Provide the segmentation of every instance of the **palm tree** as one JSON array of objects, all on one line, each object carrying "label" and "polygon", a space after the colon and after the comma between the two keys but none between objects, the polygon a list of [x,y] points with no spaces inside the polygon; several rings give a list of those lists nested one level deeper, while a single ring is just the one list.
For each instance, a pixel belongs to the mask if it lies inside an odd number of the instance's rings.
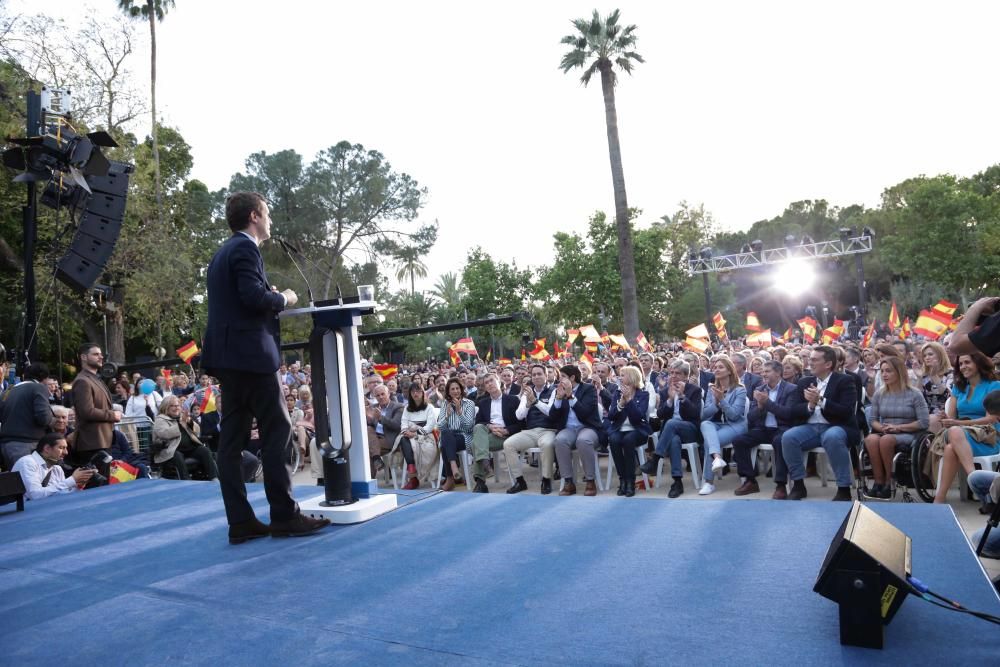
[{"label": "palm tree", "polygon": [[118,7],[125,15],[131,18],[144,20],[148,19],[151,39],[151,106],[152,128],[152,152],[154,167],[155,189],[158,221],[161,225],[163,212],[161,187],[156,105],[156,38],[155,25],[156,21],[162,22],[168,9],[175,6],[175,0],[118,0]]},{"label": "palm tree", "polygon": [[465,291],[461,278],[458,274],[451,272],[446,272],[440,276],[434,286],[430,291],[430,295],[436,298],[446,306],[454,306],[461,303],[465,295]]},{"label": "palm tree", "polygon": [[400,249],[394,257],[394,263],[396,270],[396,279],[402,281],[409,275],[411,283],[411,295],[415,294],[415,277],[418,276],[422,278],[427,276],[427,266],[420,261],[420,249],[415,247],[408,247]]},{"label": "palm tree", "polygon": [[616,9],[604,20],[595,9],[591,19],[577,19],[572,22],[578,33],[564,37],[560,42],[573,48],[563,56],[560,66],[564,73],[579,67],[585,69],[580,81],[587,86],[595,72],[600,73],[603,94],[614,195],[619,251],[619,265],[621,276],[622,304],[626,337],[633,341],[639,332],[633,245],[618,132],[615,99],[616,67],[631,75],[633,64],[645,62],[642,56],[631,50],[635,44],[635,24],[622,28],[618,23],[620,11]]}]

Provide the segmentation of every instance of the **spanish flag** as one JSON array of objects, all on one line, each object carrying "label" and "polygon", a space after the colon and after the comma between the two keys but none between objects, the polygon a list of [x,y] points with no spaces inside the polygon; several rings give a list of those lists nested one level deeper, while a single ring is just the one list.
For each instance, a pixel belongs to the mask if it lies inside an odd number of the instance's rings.
[{"label": "spanish flag", "polygon": [[567,335],[567,340],[566,347],[567,349],[572,345],[575,340],[580,334],[580,330],[576,329],[570,329],[566,331]]},{"label": "spanish flag", "polygon": [[919,334],[930,340],[936,340],[947,332],[951,320],[951,316],[946,316],[935,310],[922,310],[913,328],[913,333]]},{"label": "spanish flag", "polygon": [[746,336],[746,345],[756,347],[764,347],[772,345],[772,336],[770,328],[765,330]]},{"label": "spanish flag", "polygon": [[940,300],[937,304],[932,307],[932,311],[933,311],[947,318],[952,318],[959,305],[943,300]]},{"label": "spanish flag", "polygon": [[726,321],[720,311],[716,313],[713,317],[713,323],[720,338],[725,339],[728,337],[727,332],[725,327]]},{"label": "spanish flag", "polygon": [[909,338],[912,332],[910,321],[910,318],[907,317],[903,323],[901,334],[901,338]]},{"label": "spanish flag", "polygon": [[472,338],[470,337],[460,339],[452,345],[452,349],[457,352],[465,353],[470,355],[479,356]]},{"label": "spanish flag", "polygon": [[622,348],[622,349],[631,351],[631,347],[628,342],[627,338],[622,334],[613,334],[609,336],[609,337],[612,342]]},{"label": "spanish flag", "polygon": [[395,364],[374,364],[372,367],[385,381],[394,377],[398,374],[398,366]]},{"label": "spanish flag", "polygon": [[895,301],[893,301],[891,307],[890,313],[889,314],[888,321],[890,328],[894,331],[900,327],[901,320],[898,311]]},{"label": "spanish flag", "polygon": [[797,321],[799,327],[802,332],[804,341],[811,344],[815,341],[817,330],[817,323],[815,319],[808,316]]},{"label": "spanish flag", "polygon": [[762,329],[758,317],[755,312],[751,311],[747,313],[746,320],[746,329],[751,332],[760,332]]},{"label": "spanish flag", "polygon": [[196,343],[192,340],[187,344],[176,350],[176,352],[181,359],[186,363],[190,364],[191,359],[199,353],[200,351]]},{"label": "spanish flag", "polygon": [[451,362],[453,366],[457,366],[461,363],[461,359],[459,355],[453,348],[449,348],[448,351]]},{"label": "spanish flag", "polygon": [[642,331],[637,334],[636,341],[638,346],[642,351],[649,352],[653,352],[653,346],[649,342]]},{"label": "spanish flag", "polygon": [[594,357],[590,355],[588,351],[584,351],[584,352],[580,357],[580,362],[586,362],[592,366],[595,362]]},{"label": "spanish flag", "polygon": [[583,336],[585,342],[601,342],[601,336],[593,325],[588,324],[583,326],[579,329],[579,334]]},{"label": "spanish flag", "polygon": [[710,340],[710,335],[706,325],[702,323],[690,329],[685,332],[687,337]]},{"label": "spanish flag", "polygon": [[504,366],[508,366],[512,365],[512,360],[509,358],[501,358],[499,359],[498,360],[498,365],[502,367]]},{"label": "spanish flag", "polygon": [[210,385],[202,393],[202,398],[200,402],[200,409],[202,414],[204,414],[216,411],[215,393]]},{"label": "spanish flag", "polygon": [[710,348],[710,344],[708,340],[699,338],[696,338],[688,336],[683,345],[686,349],[692,350],[700,353],[704,353]]},{"label": "spanish flag", "polygon": [[788,327],[783,335],[781,340],[785,343],[790,342],[793,337],[793,331],[792,327]]},{"label": "spanish flag", "polygon": [[563,352],[560,348],[558,341],[559,340],[555,340],[553,344],[554,346],[554,350],[556,357],[560,357],[561,356]]},{"label": "spanish flag", "polygon": [[863,337],[861,345],[862,348],[868,348],[873,345],[875,330],[876,323],[874,319],[873,320],[866,331]]},{"label": "spanish flag", "polygon": [[550,358],[551,355],[546,351],[545,346],[546,340],[545,338],[535,339],[535,348],[530,353],[530,358],[537,360],[544,360]]},{"label": "spanish flag", "polygon": [[115,460],[111,463],[108,479],[108,484],[114,484],[127,482],[135,480],[138,476],[139,470],[135,467],[123,461]]}]

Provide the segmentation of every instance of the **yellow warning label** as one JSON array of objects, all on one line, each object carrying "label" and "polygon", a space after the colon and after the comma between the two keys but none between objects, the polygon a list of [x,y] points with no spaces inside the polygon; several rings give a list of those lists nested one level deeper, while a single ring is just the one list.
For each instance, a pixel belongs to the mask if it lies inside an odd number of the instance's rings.
[{"label": "yellow warning label", "polygon": [[898,591],[897,587],[891,585],[887,585],[881,598],[881,615],[884,619],[886,617],[891,606]]}]

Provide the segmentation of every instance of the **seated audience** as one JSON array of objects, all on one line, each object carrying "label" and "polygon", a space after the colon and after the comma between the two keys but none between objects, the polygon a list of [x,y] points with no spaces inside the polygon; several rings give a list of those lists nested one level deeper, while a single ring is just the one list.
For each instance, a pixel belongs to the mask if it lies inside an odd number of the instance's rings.
[{"label": "seated audience", "polygon": [[698,495],[709,495],[715,491],[714,474],[723,470],[728,466],[722,456],[722,446],[730,443],[738,436],[747,433],[747,392],[740,382],[736,367],[731,359],[725,356],[718,356],[713,361],[714,382],[710,384],[703,407],[700,428],[706,451],[704,465],[704,482]]},{"label": "seated audience", "polygon": [[564,483],[559,495],[566,496],[576,494],[572,456],[572,449],[578,450],[584,469],[585,496],[594,496],[597,492],[596,482],[597,466],[596,448],[599,441],[598,432],[601,426],[598,404],[597,393],[592,385],[584,383],[577,365],[565,365],[559,369],[559,381],[556,387],[553,406],[550,413],[556,426],[555,450],[560,472]]},{"label": "seated audience", "polygon": [[407,483],[402,488],[410,491],[419,488],[421,475],[418,474],[418,462],[416,454],[420,454],[421,472],[437,475],[436,467],[438,447],[433,434],[437,423],[437,410],[426,401],[424,388],[420,382],[411,382],[408,389],[407,405],[401,416],[401,430],[396,442],[406,464]]},{"label": "seated audience", "polygon": [[669,364],[669,381],[659,389],[659,404],[657,413],[662,425],[654,452],[642,467],[642,472],[651,475],[656,473],[660,458],[670,457],[673,482],[668,492],[668,497],[675,498],[683,494],[681,445],[685,442],[702,442],[700,427],[702,408],[702,392],[699,385],[690,381],[691,365],[686,361],[677,358]]},{"label": "seated audience", "polygon": [[[745,480],[733,493],[739,497],[760,491],[756,476],[757,471],[751,461],[751,450],[763,443],[770,443],[774,449],[780,449],[780,438],[793,424],[791,408],[797,386],[782,379],[783,364],[777,361],[767,361],[762,364],[762,383],[753,391],[748,418],[748,432],[733,439],[734,455],[739,476]],[[780,457],[774,457],[775,499],[781,499],[786,493],[786,483],[787,471]]]},{"label": "seated audience", "polygon": [[191,479],[184,459],[189,457],[196,460],[206,478],[212,481],[218,477],[216,464],[212,453],[199,439],[197,433],[190,430],[188,425],[182,422],[181,403],[178,395],[172,394],[164,398],[160,405],[160,409],[153,427],[153,461],[158,464],[170,462],[174,466],[179,479],[186,480]]},{"label": "seated audience", "polygon": [[61,464],[69,449],[65,437],[56,433],[50,433],[42,436],[36,444],[34,452],[21,458],[15,463],[12,472],[20,473],[26,492],[24,497],[28,500],[37,500],[57,494],[74,492],[87,485],[95,471],[91,468],[78,468],[67,479]]},{"label": "seated audience", "polygon": [[462,381],[454,377],[447,380],[444,394],[447,398],[439,409],[437,426],[440,432],[440,444],[444,482],[440,488],[444,491],[452,491],[461,478],[459,473],[458,452],[464,450],[471,445],[473,429],[476,417],[476,407],[473,401],[465,397],[465,388]]},{"label": "seated audience", "polygon": [[920,355],[922,363],[919,373],[920,377],[918,387],[921,391],[928,407],[930,417],[929,430],[933,433],[938,433],[942,428],[941,421],[945,416],[945,406],[951,393],[952,379],[952,367],[944,346],[936,342],[927,342],[920,349]]},{"label": "seated audience", "polygon": [[890,480],[892,473],[892,462],[896,452],[907,450],[912,446],[917,433],[927,430],[929,423],[928,407],[921,392],[910,386],[907,370],[902,360],[896,357],[888,357],[882,360],[880,367],[883,384],[881,388],[872,398],[872,409],[871,434],[865,438],[865,447],[871,461],[874,483],[870,493],[871,497],[887,499],[891,497]]},{"label": "seated audience", "polygon": [[506,492],[511,494],[526,490],[527,485],[521,472],[520,453],[537,446],[540,450],[541,485],[540,492],[544,495],[551,493],[551,482],[554,472],[555,455],[554,450],[555,426],[550,414],[554,387],[547,384],[545,365],[532,364],[530,381],[526,380],[523,384],[515,417],[525,422],[525,428],[504,441],[504,454],[515,484]]},{"label": "seated audience", "polygon": [[386,384],[378,384],[373,387],[372,394],[375,403],[367,408],[366,413],[368,428],[368,437],[371,475],[374,478],[384,465],[381,457],[389,453],[400,431],[400,422],[404,406],[395,400]]},{"label": "seated audience", "polygon": [[609,446],[620,481],[617,495],[631,497],[635,495],[636,448],[644,445],[651,432],[648,416],[649,396],[643,371],[632,366],[627,366],[622,369],[621,384],[611,403],[608,416],[611,426],[609,434]]},{"label": "seated audience", "polygon": [[488,465],[491,460],[491,452],[503,450],[504,441],[511,435],[520,431],[522,424],[516,416],[519,400],[516,396],[502,392],[499,378],[492,373],[485,376],[483,380],[483,389],[485,396],[479,400],[476,421],[474,426],[471,446],[474,460],[474,476],[475,482],[474,493],[489,493],[485,480],[490,471]]},{"label": "seated audience", "polygon": [[838,488],[834,500],[851,500],[851,465],[850,444],[861,441],[856,419],[857,381],[847,374],[834,372],[838,357],[832,346],[820,345],[813,349],[809,357],[812,375],[799,381],[796,397],[803,398],[792,405],[792,417],[798,424],[784,433],[781,439],[780,455],[784,458],[793,485],[786,498],[790,500],[800,500],[807,495],[804,483],[805,471],[803,451],[821,446],[826,452],[837,479]]},{"label": "seated audience", "polygon": [[941,420],[942,426],[946,429],[947,439],[942,451],[941,472],[938,480],[934,503],[946,502],[947,493],[959,468],[969,475],[974,470],[973,457],[993,455],[998,452],[996,424],[997,419],[993,414],[1000,414],[1000,410],[983,404],[987,395],[1000,388],[991,359],[979,352],[959,355],[957,362],[958,372],[954,378],[952,393],[946,404],[946,417]]}]

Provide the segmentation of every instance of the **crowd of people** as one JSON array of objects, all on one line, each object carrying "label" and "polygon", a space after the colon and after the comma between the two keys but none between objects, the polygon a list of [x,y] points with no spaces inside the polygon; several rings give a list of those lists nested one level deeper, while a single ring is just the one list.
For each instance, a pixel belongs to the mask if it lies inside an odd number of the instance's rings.
[{"label": "crowd of people", "polygon": [[[617,496],[634,497],[638,475],[670,477],[668,499],[684,495],[685,452],[699,451],[699,460],[686,462],[700,471],[698,495],[716,494],[718,478],[735,470],[739,480],[734,496],[762,493],[754,454],[763,443],[772,449],[773,500],[805,499],[811,452],[823,450],[836,480],[835,500],[850,500],[860,451],[866,451],[873,479],[869,497],[889,499],[894,456],[930,433],[937,502],[944,502],[959,470],[968,475],[973,489],[986,493],[996,472],[977,472],[972,458],[998,454],[996,421],[1000,410],[1000,380],[996,361],[974,347],[954,357],[941,343],[888,339],[863,349],[852,343],[826,345],[795,342],[767,348],[750,348],[724,340],[702,354],[675,344],[659,346],[655,352],[603,351],[592,362],[570,356],[493,365],[474,358],[456,366],[441,361],[401,366],[387,379],[366,362],[364,382],[371,476],[397,465],[407,490],[437,483],[447,492],[466,482],[477,492],[488,492],[496,454],[501,453],[513,481],[506,493],[527,491],[524,466],[539,467],[541,494],[575,495],[580,481],[586,497],[600,493],[601,458],[608,456],[618,479]],[[206,373],[192,378],[183,372],[124,375],[107,382],[98,375],[104,357],[98,345],[86,344],[79,349],[80,371],[71,386],[59,386],[42,363],[27,366],[22,382],[8,386],[0,403],[0,462],[5,470],[20,471],[31,499],[93,486],[100,470],[94,461],[123,460],[135,465],[143,477],[169,470],[176,478],[216,479],[215,451],[225,389]],[[322,465],[315,446],[310,366],[295,361],[281,366],[279,375],[293,432],[293,443],[318,483],[322,483]],[[151,423],[151,447],[142,452],[122,435],[121,420]],[[582,469],[581,479],[575,472],[574,449]],[[467,454],[471,480],[463,479]]]}]

